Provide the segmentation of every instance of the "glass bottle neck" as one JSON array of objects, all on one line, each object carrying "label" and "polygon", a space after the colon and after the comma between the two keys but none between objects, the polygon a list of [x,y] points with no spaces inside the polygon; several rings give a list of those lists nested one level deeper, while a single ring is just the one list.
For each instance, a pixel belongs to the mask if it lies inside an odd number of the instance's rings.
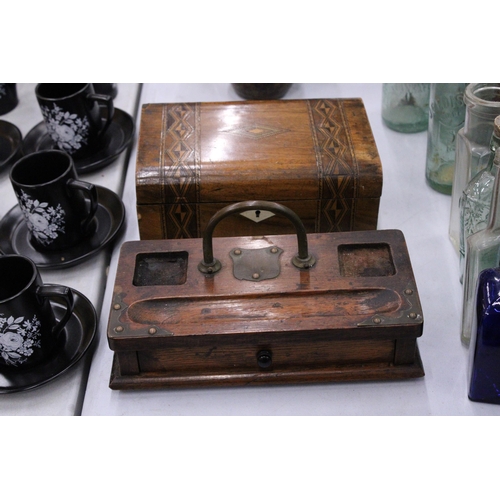
[{"label": "glass bottle neck", "polygon": [[464,101],[466,105],[466,113],[464,125],[464,134],[468,137],[470,141],[480,144],[488,145],[489,138],[494,120],[500,113],[500,84],[471,84],[467,86],[464,96]]}]

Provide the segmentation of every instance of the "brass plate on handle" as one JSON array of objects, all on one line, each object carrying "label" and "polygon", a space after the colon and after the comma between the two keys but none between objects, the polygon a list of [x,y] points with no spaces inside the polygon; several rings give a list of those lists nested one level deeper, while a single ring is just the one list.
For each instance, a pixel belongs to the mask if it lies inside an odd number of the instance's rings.
[{"label": "brass plate on handle", "polygon": [[279,258],[283,251],[280,247],[272,246],[267,248],[253,249],[236,248],[230,251],[230,256],[233,261],[233,274],[236,279],[252,281],[259,281],[276,278],[280,273],[280,267]]}]

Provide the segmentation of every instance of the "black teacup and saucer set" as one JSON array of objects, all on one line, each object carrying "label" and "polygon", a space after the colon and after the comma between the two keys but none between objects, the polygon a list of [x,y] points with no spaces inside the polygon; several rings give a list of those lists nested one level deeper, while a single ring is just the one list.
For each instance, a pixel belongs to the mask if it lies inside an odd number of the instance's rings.
[{"label": "black teacup and saucer set", "polygon": [[[110,95],[95,94],[91,84],[37,84],[36,93],[44,120],[27,135],[22,147],[24,156],[11,162],[10,177],[18,202],[0,221],[0,270],[4,269],[0,286],[0,393],[17,392],[35,388],[48,382],[64,372],[82,358],[92,345],[96,335],[97,317],[95,309],[88,299],[78,291],[59,285],[49,285],[64,290],[71,295],[71,300],[59,294],[47,294],[33,302],[44,302],[51,312],[28,313],[28,301],[16,301],[14,297],[26,295],[33,282],[40,281],[38,269],[58,269],[76,265],[93,256],[117,237],[125,221],[125,208],[120,197],[109,189],[80,180],[77,173],[95,170],[112,162],[130,142],[134,128],[132,118],[115,109]],[[33,325],[39,323],[45,314],[45,323],[53,324],[57,321],[60,328],[41,327],[43,334],[33,334]],[[1,283],[20,281],[19,289],[14,291]],[[39,294],[40,284],[30,291],[31,296]],[[34,131],[41,128],[45,130],[35,138]],[[30,265],[36,270],[30,273],[27,269]],[[11,279],[5,278],[6,273],[10,273]]]},{"label": "black teacup and saucer set", "polygon": [[[129,145],[134,133],[134,120],[129,114],[113,106],[113,97],[118,90],[111,84],[108,94],[94,94],[92,84],[38,84],[36,91],[37,97],[44,119],[27,133],[23,142],[23,149],[25,154],[48,149],[58,148],[69,153],[73,157],[77,172],[81,174],[95,171],[112,163]],[[89,142],[83,146],[85,133]],[[71,85],[75,88],[67,89]]]},{"label": "black teacup and saucer set", "polygon": [[0,272],[2,276],[0,283],[0,393],[10,393],[24,391],[41,386],[61,375],[74,365],[93,347],[96,335],[97,315],[94,307],[84,295],[74,289],[61,285],[43,284],[38,269],[30,259],[17,255],[0,255]]}]

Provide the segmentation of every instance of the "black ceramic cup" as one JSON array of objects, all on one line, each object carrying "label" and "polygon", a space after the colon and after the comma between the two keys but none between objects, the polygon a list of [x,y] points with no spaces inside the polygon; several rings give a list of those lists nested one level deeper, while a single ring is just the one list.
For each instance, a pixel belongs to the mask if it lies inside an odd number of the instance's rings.
[{"label": "black ceramic cup", "polygon": [[73,246],[95,230],[94,216],[98,207],[98,197],[95,185],[78,180],[73,160],[68,154],[57,150],[44,150],[23,157],[14,164],[10,172],[10,179],[30,232],[32,245],[39,251],[58,251]]},{"label": "black ceramic cup", "polygon": [[17,105],[19,101],[18,100],[16,85],[15,83],[0,83],[0,115],[6,114],[14,109]]},{"label": "black ceramic cup", "polygon": [[[53,351],[59,336],[72,314],[74,305],[74,297],[71,288],[60,285],[43,284],[37,267],[30,259],[17,255],[0,255],[0,262],[0,335],[0,366],[16,369],[31,367],[47,359]],[[55,317],[49,298],[61,298],[66,307],[64,313],[59,321]]]},{"label": "black ceramic cup", "polygon": [[113,99],[110,95],[96,94],[91,83],[41,83],[36,86],[35,92],[49,135],[57,148],[68,153],[75,158],[85,158],[99,150],[103,145],[105,133],[112,121],[114,113]]}]

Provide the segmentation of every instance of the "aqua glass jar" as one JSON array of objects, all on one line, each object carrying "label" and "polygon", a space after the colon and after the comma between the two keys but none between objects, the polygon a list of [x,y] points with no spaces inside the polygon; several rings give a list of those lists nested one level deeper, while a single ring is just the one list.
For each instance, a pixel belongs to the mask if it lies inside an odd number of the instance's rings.
[{"label": "aqua glass jar", "polygon": [[464,96],[466,111],[464,126],[458,131],[456,143],[455,169],[453,181],[449,233],[450,239],[458,254],[460,245],[460,199],[464,190],[470,181],[478,172],[486,167],[491,154],[490,143],[495,119],[500,113],[500,83],[470,83],[466,88]]},{"label": "aqua glass jar", "polygon": [[451,195],[455,165],[455,147],[457,134],[464,124],[466,106],[463,99],[466,83],[431,83],[430,87],[429,118],[426,164],[426,180],[429,186],[440,193]]},{"label": "aqua glass jar", "polygon": [[383,123],[392,130],[405,133],[413,133],[427,130],[428,126],[430,83],[384,83],[382,91],[382,115]]}]

